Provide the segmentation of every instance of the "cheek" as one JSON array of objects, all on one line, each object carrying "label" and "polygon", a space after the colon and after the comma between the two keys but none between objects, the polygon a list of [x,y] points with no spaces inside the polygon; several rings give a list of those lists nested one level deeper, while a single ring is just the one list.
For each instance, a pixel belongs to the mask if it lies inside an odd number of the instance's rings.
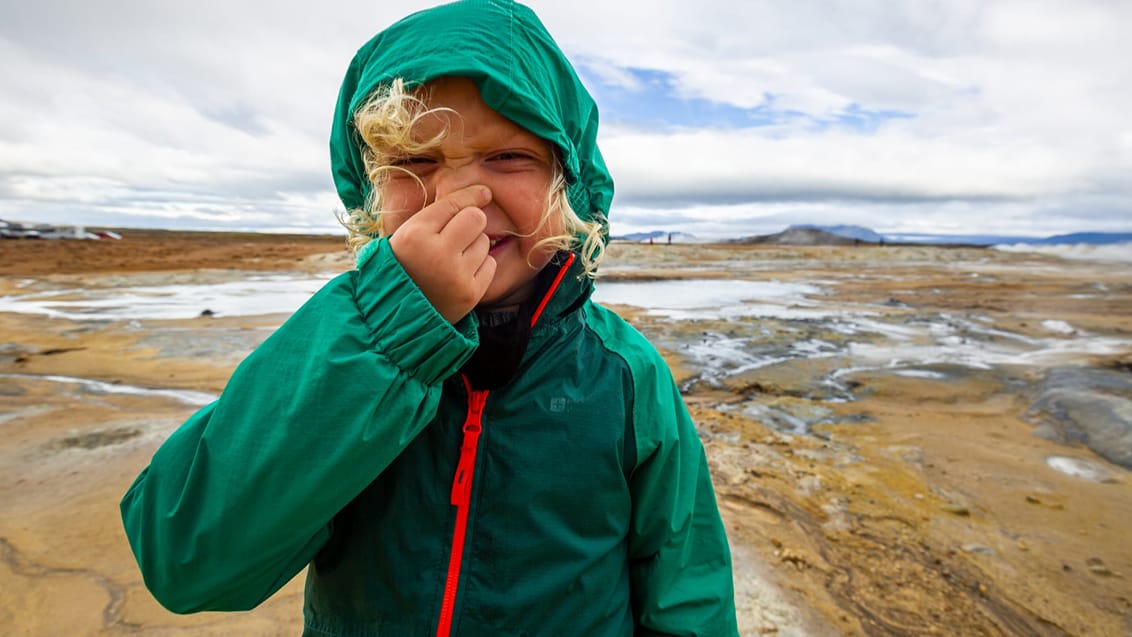
[{"label": "cheek", "polygon": [[544,236],[550,236],[559,235],[564,232],[564,226],[562,214],[562,211],[557,209],[549,212],[544,232],[543,231]]},{"label": "cheek", "polygon": [[[539,228],[545,214],[547,206],[547,188],[545,184],[533,184],[526,187],[514,190],[510,193],[509,202],[500,202],[508,211],[512,221],[521,232],[530,233]],[[561,230],[561,223],[559,215],[552,213],[542,226],[538,234],[542,237],[558,234]]]},{"label": "cheek", "polygon": [[406,180],[393,180],[383,185],[381,192],[382,228],[384,234],[391,234],[417,212],[424,207],[425,195],[416,183]]},{"label": "cheek", "polygon": [[561,211],[557,209],[547,211],[549,203],[544,191],[536,200],[537,203],[532,207],[530,222],[532,229],[539,228],[538,234],[539,238],[544,238],[563,234],[564,228]]}]

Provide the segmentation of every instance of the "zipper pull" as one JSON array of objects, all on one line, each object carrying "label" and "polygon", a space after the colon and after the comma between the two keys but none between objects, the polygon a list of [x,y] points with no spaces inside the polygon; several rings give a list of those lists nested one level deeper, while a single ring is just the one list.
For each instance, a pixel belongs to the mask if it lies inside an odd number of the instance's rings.
[{"label": "zipper pull", "polygon": [[450,503],[455,506],[466,506],[470,501],[472,477],[474,470],[479,435],[482,431],[482,418],[489,391],[472,391],[469,385],[468,412],[463,428],[463,437],[460,456],[453,482],[450,498]]},{"label": "zipper pull", "polygon": [[474,456],[462,450],[461,456],[454,479],[451,494],[451,504],[455,506],[464,506],[470,502],[471,486],[471,478],[474,467]]}]

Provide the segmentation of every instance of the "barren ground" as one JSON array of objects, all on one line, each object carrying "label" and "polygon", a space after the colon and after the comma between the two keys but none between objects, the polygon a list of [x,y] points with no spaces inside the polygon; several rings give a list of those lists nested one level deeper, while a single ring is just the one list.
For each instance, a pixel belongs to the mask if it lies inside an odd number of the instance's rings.
[{"label": "barren ground", "polygon": [[[1132,367],[1132,276],[1125,267],[981,250],[929,248],[802,248],[621,245],[610,249],[609,280],[738,277],[756,281],[824,282],[823,306],[867,311],[890,326],[917,326],[929,318],[994,326],[978,348],[1051,338],[1052,320],[1072,326],[1056,356],[982,366],[959,363],[904,368],[862,364],[852,346],[842,355],[793,359],[706,381],[702,361],[683,345],[708,335],[740,335],[778,348],[803,339],[837,340],[832,327],[813,321],[741,319],[675,320],[627,306],[616,307],[665,351],[704,437],[736,561],[737,598],[744,635],[1063,635],[1132,636],[1132,481],[1129,470],[1096,454],[1080,437],[1037,436],[1031,408],[1043,380],[1053,368],[1100,370],[1127,378]],[[161,609],[145,590],[120,526],[117,502],[159,444],[196,407],[167,393],[114,393],[115,386],[218,393],[237,361],[284,317],[271,316],[129,321],[49,319],[39,315],[0,312],[0,621],[4,635],[164,634],[174,628],[201,635],[271,635],[300,633],[301,576],[252,613],[176,616]],[[0,244],[0,296],[50,289],[71,289],[231,277],[231,270],[326,272],[350,267],[341,238],[193,233],[127,232],[122,242],[7,241]],[[783,414],[802,415],[824,413],[803,434],[782,426]],[[1067,458],[1095,472],[1073,474],[1052,469],[1049,458]],[[835,399],[814,388],[834,377],[852,397]],[[1102,353],[1077,347],[1080,335],[1108,344]],[[843,336],[885,349],[884,334]],[[1118,417],[1130,402],[1116,393],[1112,399]],[[170,345],[171,334],[187,334],[185,343]]]}]

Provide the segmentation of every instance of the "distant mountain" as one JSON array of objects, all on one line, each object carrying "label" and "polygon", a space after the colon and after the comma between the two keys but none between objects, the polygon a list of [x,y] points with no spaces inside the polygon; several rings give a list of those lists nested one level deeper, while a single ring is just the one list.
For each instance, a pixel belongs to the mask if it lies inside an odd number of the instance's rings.
[{"label": "distant mountain", "polygon": [[1009,245],[1020,244],[1043,245],[1105,245],[1128,242],[1132,242],[1132,233],[1117,233],[1083,232],[1043,237],[1002,235],[944,235],[909,233],[891,234],[886,237],[889,242],[935,244],[952,245],[956,244],[979,245]]},{"label": "distant mountain", "polygon": [[775,234],[755,236],[734,240],[735,243],[762,245],[824,246],[837,245],[858,245],[872,242],[845,236],[814,227],[792,227]]},{"label": "distant mountain", "polygon": [[825,226],[806,224],[796,224],[788,227],[786,231],[797,229],[811,229],[870,243],[914,243],[948,245],[1002,245],[1023,244],[1046,245],[1066,245],[1070,244],[1103,245],[1128,242],[1132,242],[1132,233],[1083,232],[1058,235],[1043,238],[1028,236],[975,234],[965,235],[956,235],[905,233],[882,235],[868,228],[854,225],[843,225]]},{"label": "distant mountain", "polygon": [[817,230],[847,238],[872,243],[881,243],[885,241],[884,237],[878,233],[868,228],[855,225],[845,225],[823,226],[807,224],[796,224],[788,227],[785,231],[796,230]]},{"label": "distant mountain", "polygon": [[886,240],[891,243],[905,243],[935,245],[963,245],[986,246],[1006,244],[1028,243],[1039,239],[1033,237],[1002,235],[957,235],[914,233],[896,233],[886,235]]},{"label": "distant mountain", "polygon": [[1132,242],[1132,233],[1113,233],[1083,232],[1051,236],[1044,239],[1035,240],[1028,242],[1044,245],[1063,245],[1067,244],[1108,245],[1117,243]]}]

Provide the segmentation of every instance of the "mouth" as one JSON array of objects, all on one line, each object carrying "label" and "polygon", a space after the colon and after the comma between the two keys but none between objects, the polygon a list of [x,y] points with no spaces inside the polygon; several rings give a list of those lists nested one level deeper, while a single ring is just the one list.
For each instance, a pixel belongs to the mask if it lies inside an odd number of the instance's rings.
[{"label": "mouth", "polygon": [[503,235],[495,237],[489,237],[490,243],[489,251],[493,251],[499,246],[504,245],[511,240],[512,237],[508,235]]}]

